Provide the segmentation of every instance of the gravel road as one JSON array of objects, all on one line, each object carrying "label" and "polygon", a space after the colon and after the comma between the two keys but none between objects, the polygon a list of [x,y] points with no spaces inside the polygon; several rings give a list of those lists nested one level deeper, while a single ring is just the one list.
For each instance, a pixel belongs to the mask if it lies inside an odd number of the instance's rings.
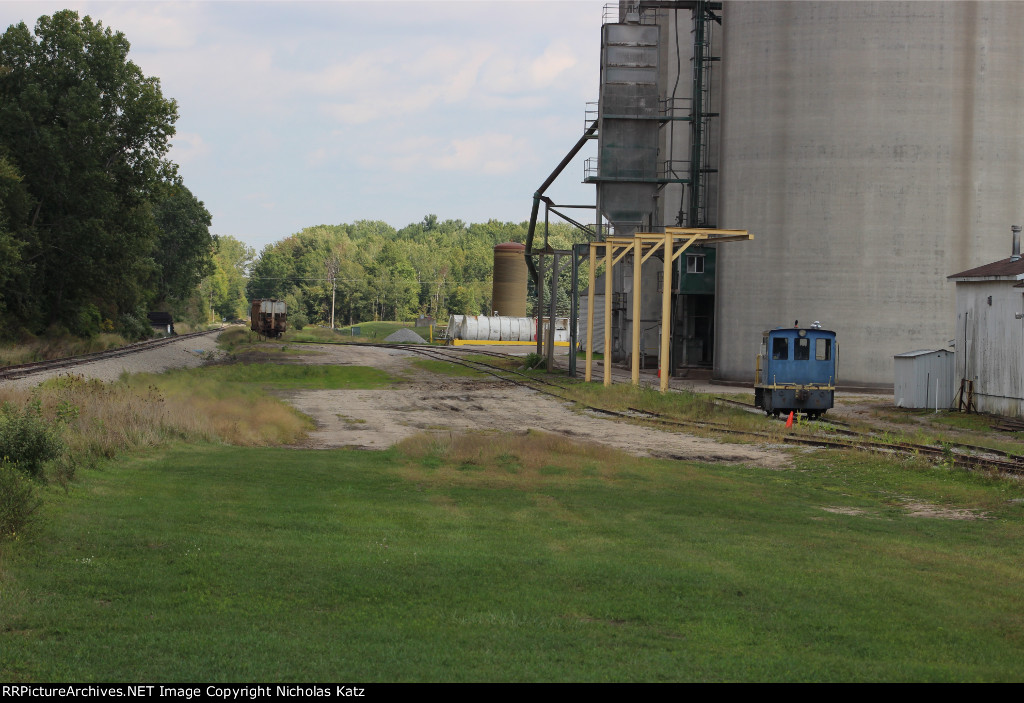
[{"label": "gravel road", "polygon": [[203,335],[178,340],[156,348],[120,357],[99,360],[71,367],[49,370],[10,380],[0,380],[0,386],[10,388],[30,388],[45,380],[61,375],[71,374],[108,381],[115,381],[124,373],[156,373],[174,368],[193,367],[201,365],[212,354],[218,356],[223,353],[216,346],[215,341],[219,331],[215,330]]}]

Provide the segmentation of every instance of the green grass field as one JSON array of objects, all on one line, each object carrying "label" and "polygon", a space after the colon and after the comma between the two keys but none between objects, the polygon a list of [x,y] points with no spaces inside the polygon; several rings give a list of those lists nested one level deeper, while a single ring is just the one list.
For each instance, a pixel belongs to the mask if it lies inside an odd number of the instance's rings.
[{"label": "green grass field", "polygon": [[[67,403],[79,409],[68,428],[71,451],[90,453],[71,483],[36,487],[44,503],[33,528],[0,543],[0,679],[6,683],[57,681],[998,681],[1024,678],[1024,487],[1019,482],[862,452],[793,451],[794,465],[784,470],[645,459],[539,432],[418,435],[385,452],[293,450],[260,445],[295,442],[309,424],[269,390],[391,388],[403,380],[368,367],[237,363],[126,378],[114,385],[64,379],[35,390],[47,417]],[[766,422],[698,396],[568,384],[575,399],[610,407],[644,407],[674,417],[710,417],[731,423]],[[419,369],[443,375],[465,373],[444,361],[416,360]],[[241,349],[248,339],[237,332],[221,342]],[[9,392],[9,402],[26,403],[27,392]]]},{"label": "green grass field", "polygon": [[[443,681],[1020,680],[1024,640],[1024,511],[1017,483],[851,453],[804,453],[788,471],[647,460],[536,433],[413,439],[385,453],[178,445],[86,472],[68,494],[54,489],[47,495],[44,520],[32,537],[4,546],[0,577],[0,677],[5,681]],[[910,516],[920,504],[975,511],[976,521]]]}]

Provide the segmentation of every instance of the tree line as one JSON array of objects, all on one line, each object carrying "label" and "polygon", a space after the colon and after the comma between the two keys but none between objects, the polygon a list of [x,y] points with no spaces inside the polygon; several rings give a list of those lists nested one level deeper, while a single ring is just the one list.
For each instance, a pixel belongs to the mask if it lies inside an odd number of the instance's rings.
[{"label": "tree line", "polygon": [[[363,220],[348,224],[311,226],[264,248],[249,270],[246,292],[248,299],[275,298],[286,300],[291,320],[300,324],[330,324],[332,299],[336,326],[375,320],[407,320],[421,313],[442,321],[450,314],[486,314],[490,310],[494,245],[506,242],[526,242],[527,223],[492,221],[468,224],[460,220],[440,220],[434,215],[428,215],[421,221],[397,230],[384,222]],[[565,248],[584,239],[583,235],[567,224],[552,224],[548,240],[554,248]],[[560,276],[560,299],[567,310],[568,265]]]},{"label": "tree line", "polygon": [[201,282],[215,272],[214,255],[218,242],[210,233],[211,215],[185,185],[167,155],[178,114],[176,101],[163,96],[158,78],[146,76],[127,56],[131,45],[123,34],[68,9],[38,19],[32,31],[24,22],[9,27],[0,38],[0,309],[5,334],[65,331],[84,336],[113,330],[135,338],[149,333],[145,312],[154,307],[187,307]]}]

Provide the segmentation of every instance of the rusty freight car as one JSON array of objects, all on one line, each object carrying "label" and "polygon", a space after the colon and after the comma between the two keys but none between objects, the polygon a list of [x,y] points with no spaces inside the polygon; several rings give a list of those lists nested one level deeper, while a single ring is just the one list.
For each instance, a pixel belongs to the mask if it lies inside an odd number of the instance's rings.
[{"label": "rusty freight car", "polygon": [[285,302],[277,299],[258,299],[252,301],[251,312],[251,329],[262,338],[279,338],[286,330],[287,314]]}]

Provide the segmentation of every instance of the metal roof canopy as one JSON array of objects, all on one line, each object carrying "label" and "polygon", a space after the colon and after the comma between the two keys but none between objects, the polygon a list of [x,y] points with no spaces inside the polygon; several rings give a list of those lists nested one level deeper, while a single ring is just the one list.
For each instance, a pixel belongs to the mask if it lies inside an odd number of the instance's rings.
[{"label": "metal roof canopy", "polygon": [[[661,343],[659,362],[660,389],[663,393],[668,387],[668,363],[671,323],[672,263],[696,242],[717,243],[752,240],[754,236],[746,230],[666,227],[664,233],[646,233],[638,232],[631,237],[609,237],[603,241],[590,243],[587,336],[585,380],[589,382],[592,378],[593,337],[596,267],[606,262],[604,314],[605,324],[611,319],[612,291],[612,272],[614,265],[628,254],[633,253],[633,317],[631,369],[633,385],[639,385],[639,357],[641,286],[641,264],[661,249],[664,262],[664,280],[662,300]],[[603,384],[611,386],[611,334],[604,334]],[[597,253],[600,248],[604,250],[600,260]]]}]

